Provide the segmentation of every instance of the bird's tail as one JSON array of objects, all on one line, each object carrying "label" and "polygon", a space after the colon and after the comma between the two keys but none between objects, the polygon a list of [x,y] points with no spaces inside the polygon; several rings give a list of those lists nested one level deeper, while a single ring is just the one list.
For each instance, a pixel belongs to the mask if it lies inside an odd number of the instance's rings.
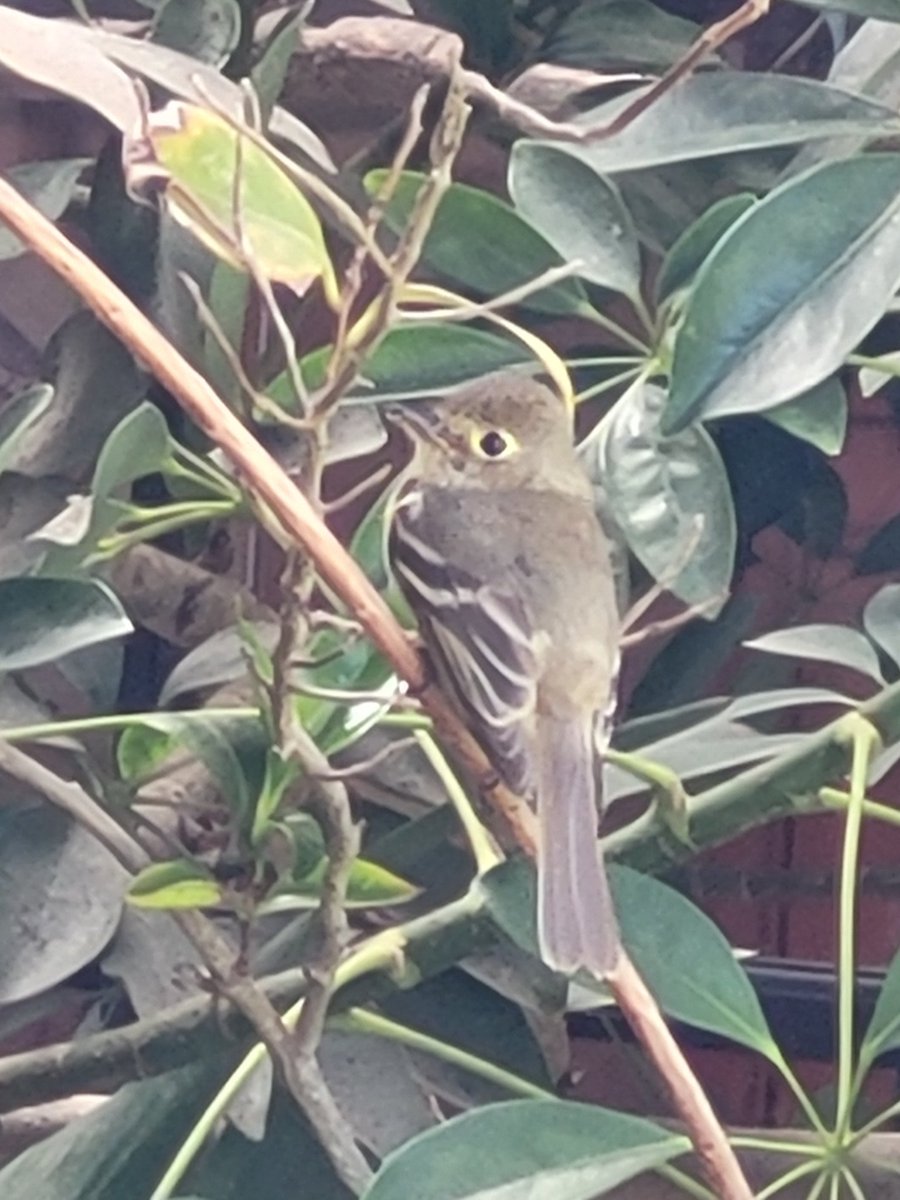
[{"label": "bird's tail", "polygon": [[538,935],[542,956],[549,966],[567,974],[583,967],[601,977],[615,965],[621,943],[597,835],[598,814],[595,801],[593,723],[583,718],[563,720],[541,715],[537,721],[539,738],[537,793],[539,824],[538,873]]}]

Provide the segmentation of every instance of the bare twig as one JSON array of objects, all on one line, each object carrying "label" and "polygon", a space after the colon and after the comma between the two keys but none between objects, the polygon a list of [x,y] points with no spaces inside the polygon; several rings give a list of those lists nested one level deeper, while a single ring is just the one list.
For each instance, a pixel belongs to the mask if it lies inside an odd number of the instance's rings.
[{"label": "bare twig", "polygon": [[457,70],[452,74],[444,107],[431,141],[432,169],[418,191],[412,212],[389,263],[383,288],[354,335],[348,335],[341,361],[333,361],[327,383],[314,398],[313,407],[317,414],[326,415],[342,397],[356,378],[367,355],[377,344],[392,323],[404,285],[419,259],[428,233],[441,200],[452,182],[452,167],[461,146],[470,111],[461,82],[462,72]]},{"label": "bare twig", "polygon": [[670,1031],[655,1001],[629,958],[622,953],[615,967],[606,977],[606,983],[632,1029],[668,1086],[674,1105],[687,1126],[694,1147],[719,1200],[752,1200],[752,1194],[729,1142],[713,1111],[707,1098]]},{"label": "bare twig", "polygon": [[371,204],[365,222],[366,240],[358,242],[344,276],[337,328],[326,374],[327,383],[332,384],[342,367],[347,351],[347,340],[352,312],[361,290],[366,262],[370,256],[369,247],[375,243],[378,228],[386,208],[395,191],[404,167],[422,131],[421,119],[428,92],[427,84],[417,90],[412,102],[405,132],[386,176]]},{"label": "bare twig", "polygon": [[624,650],[682,627],[697,617],[704,616],[721,604],[724,598],[722,595],[715,595],[704,601],[692,605],[674,615],[651,622],[632,633],[621,636],[619,642],[620,649]]}]

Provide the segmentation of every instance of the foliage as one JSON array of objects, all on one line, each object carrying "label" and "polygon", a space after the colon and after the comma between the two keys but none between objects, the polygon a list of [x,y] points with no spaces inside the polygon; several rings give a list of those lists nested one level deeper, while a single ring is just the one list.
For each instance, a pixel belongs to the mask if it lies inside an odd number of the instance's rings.
[{"label": "foliage", "polygon": [[[657,656],[619,720],[604,775],[607,799],[643,795],[647,809],[606,841],[626,946],[667,1015],[765,1056],[794,1092],[811,1141],[736,1140],[776,1156],[768,1191],[805,1175],[860,1196],[854,1157],[898,1109],[858,1120],[870,1068],[900,1041],[900,954],[888,971],[870,1027],[857,1038],[853,1011],[855,910],[860,821],[898,819],[865,793],[900,757],[898,585],[880,588],[856,628],[797,622],[750,639],[733,588],[754,531],[775,521],[821,566],[841,542],[848,499],[828,460],[841,452],[850,411],[900,369],[892,319],[900,271],[900,130],[887,70],[900,52],[900,6],[881,0],[814,5],[865,19],[820,24],[846,41],[827,80],[735,69],[724,49],[629,117],[630,105],[688,50],[700,28],[650,2],[431,4],[492,81],[518,74],[508,107],[469,70],[429,106],[410,96],[410,135],[371,127],[372,145],[340,166],[291,103],[290,57],[308,6],[292,5],[274,19],[237,0],[160,0],[134,37],[87,18],[61,23],[0,7],[0,65],[80,102],[114,129],[102,155],[20,165],[6,175],[48,217],[64,218],[324,513],[331,480],[355,457],[386,457],[378,406],[445,389],[500,368],[543,370],[577,394],[599,517],[621,542],[624,592],[669,591],[694,617]],[[555,978],[536,958],[532,869],[521,857],[502,862],[420,713],[409,709],[391,665],[287,541],[271,510],[216,446],[217,430],[193,424],[93,318],[82,311],[56,332],[53,358],[8,400],[0,417],[0,484],[19,506],[0,526],[0,767],[10,781],[0,823],[0,1005],[12,1024],[66,1002],[65,981],[94,963],[138,1018],[113,1035],[103,994],[49,1093],[39,1051],[0,1062],[11,1105],[87,1090],[99,1079],[118,1090],[106,1106],[28,1150],[0,1171],[4,1197],[228,1196],[369,1197],[597,1197],[650,1170],[697,1197],[711,1193],[672,1164],[688,1143],[656,1122],[556,1098],[538,1019],[607,1000],[596,980]],[[693,903],[650,874],[768,818],[831,808],[844,813],[834,1117],[825,1120],[800,1084],[726,938]],[[377,1172],[360,1186],[296,1091],[261,1023],[270,996]],[[288,553],[284,582],[268,603],[209,568],[222,530],[255,553],[275,541]],[[407,624],[384,558],[384,493],[359,494],[351,554]],[[855,674],[864,702],[827,687],[780,687],[775,656],[827,662]],[[494,114],[468,137],[491,163],[511,137],[504,194],[456,160],[472,95]],[[175,649],[168,674],[126,702],[138,626]],[[897,570],[900,515],[892,512],[852,563],[857,577]],[[731,698],[711,695],[718,665],[744,641],[757,679]],[[855,47],[876,34],[884,51],[883,71],[849,85],[843,70]],[[202,996],[209,985],[249,1020],[224,1037]],[[735,436],[778,448],[771,464],[727,454]],[[573,124],[540,115],[561,96],[580,110]],[[615,97],[598,71],[641,72]],[[769,479],[776,473],[776,515],[757,520]],[[20,240],[0,229],[0,259],[24,253]],[[585,141],[579,131],[618,120],[618,134]],[[239,979],[214,964],[218,936]],[[392,26],[398,54],[414,24]],[[324,1000],[325,1037],[308,1015]],[[134,79],[153,89],[147,113]]]}]

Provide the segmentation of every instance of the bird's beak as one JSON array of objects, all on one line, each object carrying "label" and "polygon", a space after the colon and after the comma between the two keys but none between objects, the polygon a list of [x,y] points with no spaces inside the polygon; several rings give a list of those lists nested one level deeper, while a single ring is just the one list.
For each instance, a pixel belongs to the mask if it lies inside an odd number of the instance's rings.
[{"label": "bird's beak", "polygon": [[440,416],[435,406],[427,402],[416,401],[408,403],[388,405],[381,410],[386,424],[397,426],[414,442],[424,440],[439,446],[446,446],[446,439],[442,434]]}]

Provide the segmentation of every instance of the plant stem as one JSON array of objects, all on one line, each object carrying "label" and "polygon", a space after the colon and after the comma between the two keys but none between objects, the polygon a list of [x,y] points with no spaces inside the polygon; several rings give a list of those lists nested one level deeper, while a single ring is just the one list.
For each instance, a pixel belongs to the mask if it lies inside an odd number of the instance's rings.
[{"label": "plant stem", "polygon": [[[864,799],[861,803],[862,816],[882,821],[895,826],[900,826],[900,810],[872,800]],[[820,789],[818,795],[823,804],[827,808],[842,811],[847,811],[852,803],[849,793],[837,789],[825,787]]]},{"label": "plant stem", "polygon": [[468,797],[431,734],[418,728],[414,733],[415,740],[439,778],[466,834],[475,862],[478,875],[483,875],[503,861],[490,836],[478,818]]},{"label": "plant stem", "polygon": [[328,1027],[385,1038],[414,1050],[421,1051],[524,1098],[557,1099],[555,1093],[543,1088],[488,1061],[450,1044],[393,1021],[379,1014],[355,1007],[329,1021]]},{"label": "plant stem", "polygon": [[828,1136],[828,1131],[812,1101],[802,1086],[781,1052],[780,1048],[776,1046],[773,1053],[769,1053],[768,1058],[779,1071],[801,1107],[810,1124],[823,1138]]},{"label": "plant stem", "polygon": [[848,714],[844,719],[847,736],[852,739],[852,760],[850,778],[850,801],[846,817],[840,883],[839,911],[838,994],[838,1065],[835,1134],[839,1144],[844,1145],[849,1132],[855,1095],[852,1087],[854,1064],[854,1040],[856,886],[859,862],[859,845],[868,768],[871,755],[880,742],[879,735],[871,723],[858,714]]},{"label": "plant stem", "polygon": [[756,1194],[755,1200],[766,1200],[798,1181],[814,1173],[823,1172],[823,1164],[819,1161],[807,1161],[788,1171]]},{"label": "plant stem", "polygon": [[592,309],[590,313],[585,314],[594,323],[612,334],[618,339],[635,350],[645,359],[651,353],[651,347],[613,320],[596,309]]},{"label": "plant stem", "polygon": [[[4,729],[0,728],[0,740],[11,744],[24,741],[33,741],[55,737],[62,737],[106,730],[123,730],[135,725],[154,722],[159,725],[161,718],[165,721],[165,714],[154,711],[142,713],[114,714],[32,724]],[[199,720],[208,721],[260,718],[260,710],[255,707],[219,708],[198,709],[196,715]],[[191,720],[191,713],[178,713],[178,720]]]}]

